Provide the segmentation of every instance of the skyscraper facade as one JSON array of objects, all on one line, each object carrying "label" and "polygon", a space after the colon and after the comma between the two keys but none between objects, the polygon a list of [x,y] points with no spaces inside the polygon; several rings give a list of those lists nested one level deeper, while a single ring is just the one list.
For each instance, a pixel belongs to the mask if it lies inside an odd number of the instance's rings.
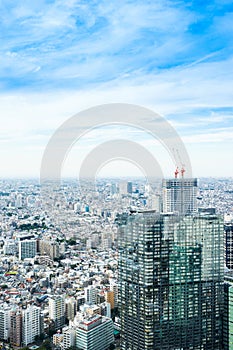
[{"label": "skyscraper facade", "polygon": [[125,225],[121,226],[119,232],[119,305],[121,329],[122,349],[129,350],[194,349],[221,349],[222,339],[222,320],[221,309],[223,294],[223,224],[221,218],[215,215],[186,216],[181,219],[175,214],[157,214],[153,211],[130,215]]},{"label": "skyscraper facade", "polygon": [[227,223],[224,225],[225,235],[225,259],[226,267],[230,269],[233,269],[233,223]]}]

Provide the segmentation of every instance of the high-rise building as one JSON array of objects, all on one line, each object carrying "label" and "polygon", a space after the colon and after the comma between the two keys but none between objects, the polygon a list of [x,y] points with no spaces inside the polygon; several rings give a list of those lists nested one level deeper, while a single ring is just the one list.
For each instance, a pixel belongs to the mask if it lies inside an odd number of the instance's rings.
[{"label": "high-rise building", "polygon": [[223,223],[221,218],[215,215],[184,216],[180,220],[178,215],[170,214],[160,214],[150,211],[142,213],[133,214],[129,216],[125,226],[120,227],[119,234],[119,291],[118,302],[120,315],[122,350],[142,350],[183,349],[221,349],[222,335],[223,271]]},{"label": "high-rise building", "polygon": [[87,304],[91,305],[96,303],[96,297],[97,291],[95,287],[91,285],[87,286],[89,287],[84,288],[85,298]]},{"label": "high-rise building", "polygon": [[223,328],[223,349],[233,350],[233,277],[231,272],[231,275],[226,275],[224,279],[225,279],[224,288],[224,309]]},{"label": "high-rise building", "polygon": [[163,212],[165,213],[178,212],[180,215],[196,213],[197,209],[196,199],[197,195],[197,179],[189,178],[176,178],[172,179],[164,179],[162,184],[163,204]]},{"label": "high-rise building", "polygon": [[49,298],[49,315],[50,319],[54,321],[54,328],[57,329],[61,328],[64,326],[65,322],[65,301],[63,296],[61,295],[54,295]]},{"label": "high-rise building", "polygon": [[8,340],[9,336],[10,324],[10,307],[4,304],[3,303],[0,307],[0,339],[4,340]]},{"label": "high-rise building", "polygon": [[128,181],[127,184],[127,192],[128,194],[132,194],[133,192],[133,185],[131,181]]},{"label": "high-rise building", "polygon": [[70,320],[73,321],[77,311],[77,303],[74,297],[72,297],[68,299],[65,302],[65,313],[66,317],[70,322]]},{"label": "high-rise building", "polygon": [[19,309],[14,309],[16,310],[11,310],[10,315],[10,343],[16,346],[20,346],[22,342],[22,311]]},{"label": "high-rise building", "polygon": [[109,303],[110,303],[111,310],[112,308],[113,310],[115,306],[114,303],[114,291],[111,291],[109,290],[105,292],[105,300]]},{"label": "high-rise building", "polygon": [[27,345],[34,342],[35,341],[35,337],[40,335],[41,333],[41,324],[42,320],[41,315],[41,310],[38,306],[31,305],[26,309],[22,310],[22,341],[23,345]]},{"label": "high-rise building", "polygon": [[113,321],[109,318],[103,316],[97,315],[92,316],[86,316],[79,324],[76,330],[76,348],[84,350],[105,350],[109,349],[109,346],[114,342],[113,329]]},{"label": "high-rise building", "polygon": [[225,237],[225,263],[227,268],[232,269],[233,269],[233,222],[231,223],[227,223],[224,225]]},{"label": "high-rise building", "polygon": [[19,241],[19,258],[20,260],[24,260],[26,258],[33,258],[36,256],[37,250],[37,241],[34,239],[27,239]]},{"label": "high-rise building", "polygon": [[118,303],[118,286],[116,282],[112,280],[110,280],[110,291],[113,291],[114,295],[114,307],[117,307]]},{"label": "high-rise building", "polygon": [[51,240],[41,240],[43,239],[39,240],[39,251],[41,255],[46,255],[50,257],[53,261],[54,258],[58,258],[60,255],[60,251],[58,242]]}]

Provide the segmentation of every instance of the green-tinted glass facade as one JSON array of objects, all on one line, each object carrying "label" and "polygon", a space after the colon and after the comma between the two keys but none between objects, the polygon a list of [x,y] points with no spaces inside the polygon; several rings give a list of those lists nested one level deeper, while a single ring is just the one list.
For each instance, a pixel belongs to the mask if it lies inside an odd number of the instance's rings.
[{"label": "green-tinted glass facade", "polygon": [[127,223],[119,229],[119,307],[120,311],[122,348],[126,350],[183,349],[222,349],[222,317],[221,313],[223,298],[223,226],[222,219],[214,215],[188,216],[179,221],[177,216],[166,214],[161,215],[149,212],[129,216]]},{"label": "green-tinted glass facade", "polygon": [[233,350],[233,278],[231,277],[226,277],[226,282],[224,286],[224,317],[223,328],[224,346],[224,350]]}]

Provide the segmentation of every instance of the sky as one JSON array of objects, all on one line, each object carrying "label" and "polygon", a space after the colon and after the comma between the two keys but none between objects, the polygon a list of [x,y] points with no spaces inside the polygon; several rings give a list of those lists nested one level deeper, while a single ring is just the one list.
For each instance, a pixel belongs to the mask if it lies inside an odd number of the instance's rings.
[{"label": "sky", "polygon": [[[233,147],[233,1],[225,0],[198,1],[153,0],[121,0],[117,1],[101,0],[96,1],[54,0],[0,0],[0,35],[1,39],[0,52],[0,102],[1,110],[0,147],[1,177],[39,176],[41,161],[46,145],[57,128],[70,117],[86,108],[107,103],[132,103],[149,108],[164,117],[176,129],[184,143],[191,159],[194,176],[230,177],[233,173],[232,151]],[[74,145],[63,166],[63,176],[76,176],[80,165],[90,151],[100,143],[119,137],[136,141],[152,152],[163,168],[165,175],[169,176],[174,170],[174,165],[161,147],[154,143],[150,136],[128,128],[119,128],[110,127],[92,131]],[[138,175],[135,165],[113,162],[101,169],[101,175]]]}]

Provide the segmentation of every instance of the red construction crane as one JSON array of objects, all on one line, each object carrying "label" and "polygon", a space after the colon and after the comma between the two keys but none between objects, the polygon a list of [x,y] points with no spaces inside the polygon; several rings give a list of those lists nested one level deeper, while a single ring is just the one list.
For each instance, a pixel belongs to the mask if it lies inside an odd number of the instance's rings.
[{"label": "red construction crane", "polygon": [[179,173],[179,170],[177,166],[175,171],[174,175],[175,173],[175,178],[177,178]]},{"label": "red construction crane", "polygon": [[184,176],[185,170],[184,166],[182,166],[181,172],[181,176],[183,179]]}]

